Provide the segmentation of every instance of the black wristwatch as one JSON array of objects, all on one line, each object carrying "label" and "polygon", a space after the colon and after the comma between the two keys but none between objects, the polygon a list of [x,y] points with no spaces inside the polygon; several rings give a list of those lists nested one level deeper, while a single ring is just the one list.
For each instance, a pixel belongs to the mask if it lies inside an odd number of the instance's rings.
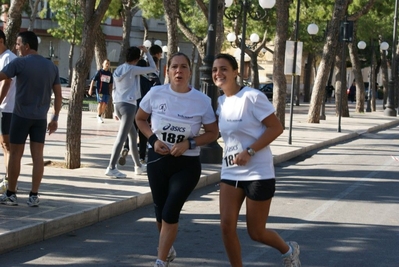
[{"label": "black wristwatch", "polygon": [[194,139],[190,137],[190,138],[187,139],[189,143],[189,147],[190,151],[191,149],[195,149],[197,145],[196,144],[195,140]]},{"label": "black wristwatch", "polygon": [[251,148],[249,147],[247,147],[247,151],[250,156],[254,156],[256,152]]}]

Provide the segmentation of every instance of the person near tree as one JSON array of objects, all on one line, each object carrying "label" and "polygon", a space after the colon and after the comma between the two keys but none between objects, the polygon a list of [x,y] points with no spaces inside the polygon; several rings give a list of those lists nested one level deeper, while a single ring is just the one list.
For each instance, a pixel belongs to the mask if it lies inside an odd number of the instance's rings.
[{"label": "person near tree", "polygon": [[[111,72],[109,69],[110,65],[110,61],[107,59],[105,59],[102,64],[102,69],[98,70],[94,77],[93,77],[91,82],[89,91],[89,95],[92,95],[95,91],[97,99],[98,104],[97,109],[97,119],[99,123],[104,123],[102,116],[106,109],[110,96],[112,92],[113,77]],[[96,86],[94,90],[94,84],[96,81]]]},{"label": "person near tree", "polygon": [[[58,126],[58,118],[61,107],[62,98],[58,67],[53,62],[45,58],[37,53],[38,45],[38,39],[35,33],[30,31],[26,31],[18,34],[16,42],[16,49],[20,57],[17,57],[1,70],[0,75],[0,81],[16,77],[15,103],[10,126],[10,151],[8,169],[8,189],[0,198],[0,203],[10,205],[17,205],[17,181],[20,174],[21,161],[24,151],[25,145],[28,135],[30,140],[30,150],[33,164],[31,189],[27,203],[31,207],[35,207],[39,206],[39,197],[38,193],[44,171],[43,154],[46,130],[51,134],[57,130]],[[47,125],[47,114],[50,106],[52,92],[54,95],[54,108],[52,118]]]},{"label": "person near tree", "polygon": [[[116,166],[125,141],[128,136],[129,139],[129,146],[132,152],[132,156],[135,166],[135,175],[142,175],[146,170],[145,165],[140,162],[137,146],[137,133],[136,128],[134,125],[134,119],[136,112],[137,100],[141,98],[140,81],[140,75],[150,73],[156,71],[156,66],[145,46],[133,46],[128,48],[126,54],[126,62],[118,67],[114,72],[114,83],[113,100],[115,113],[120,122],[119,130],[113,147],[109,164],[105,172],[105,175],[117,178],[123,178],[127,175],[121,172],[120,172]],[[149,66],[145,67],[136,66],[141,56],[141,50],[149,57]]]},{"label": "person near tree", "polygon": [[235,58],[228,54],[220,54],[215,56],[212,69],[212,77],[215,85],[221,89],[224,94],[218,98],[218,107],[216,112],[221,135],[225,144],[222,165],[220,187],[220,209],[222,238],[231,266],[236,267],[243,267],[240,244],[237,232],[237,223],[241,207],[245,199],[246,207],[247,233],[254,240],[277,249],[282,255],[284,267],[297,267],[301,266],[299,258],[300,251],[299,246],[296,242],[285,242],[278,233],[265,227],[268,219],[270,207],[275,190],[275,174],[270,144],[283,132],[283,128],[275,113],[274,107],[263,93],[258,90],[245,86],[241,86],[237,83],[238,69],[238,64]]},{"label": "person near tree", "polygon": [[[167,65],[167,72],[170,83],[153,87],[141,101],[139,109],[136,115],[136,123],[142,133],[147,137],[150,146],[148,150],[147,173],[154,204],[157,225],[159,232],[158,253],[154,267],[166,267],[177,256],[173,244],[177,235],[180,212],[186,200],[197,184],[201,176],[200,146],[207,144],[217,139],[218,133],[216,118],[209,97],[189,85],[192,72],[189,58],[184,53],[176,53],[169,58]],[[147,120],[151,114],[151,125]]]}]

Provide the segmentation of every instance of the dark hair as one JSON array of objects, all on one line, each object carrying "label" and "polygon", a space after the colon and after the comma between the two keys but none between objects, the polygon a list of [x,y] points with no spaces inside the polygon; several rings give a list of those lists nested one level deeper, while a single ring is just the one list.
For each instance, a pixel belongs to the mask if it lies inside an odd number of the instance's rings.
[{"label": "dark hair", "polygon": [[3,31],[1,29],[0,32],[0,39],[3,39],[4,40],[4,44],[6,44],[6,37]]},{"label": "dark hair", "polygon": [[27,44],[29,45],[30,49],[37,51],[38,49],[38,40],[37,36],[34,32],[30,31],[23,31],[25,32],[20,32],[18,35],[18,37],[20,37],[22,41],[22,44],[26,45]]},{"label": "dark hair", "polygon": [[142,67],[147,67],[147,61],[143,59],[140,59],[137,63],[136,65]]},{"label": "dark hair", "polygon": [[215,60],[218,59],[224,59],[228,61],[233,69],[234,70],[238,70],[238,65],[237,61],[232,55],[223,53],[222,53],[215,55]]},{"label": "dark hair", "polygon": [[158,45],[152,45],[149,49],[150,54],[153,56],[159,53],[162,53],[163,52],[162,48]]},{"label": "dark hair", "polygon": [[139,48],[135,46],[131,46],[133,47],[128,48],[126,52],[126,62],[130,62],[136,60],[140,58],[140,55],[141,53]]},{"label": "dark hair", "polygon": [[191,70],[191,63],[189,58],[186,54],[179,52],[176,53],[170,56],[169,60],[168,60],[167,64],[168,70],[171,64],[172,59],[177,56],[181,56],[185,57],[186,61],[187,60],[190,70]]}]

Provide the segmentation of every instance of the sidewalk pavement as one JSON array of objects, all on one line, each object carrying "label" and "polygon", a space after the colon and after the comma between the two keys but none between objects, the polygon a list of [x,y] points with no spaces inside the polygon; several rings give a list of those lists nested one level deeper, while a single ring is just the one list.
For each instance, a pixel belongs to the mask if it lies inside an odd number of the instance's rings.
[{"label": "sidewalk pavement", "polygon": [[[27,144],[21,164],[21,172],[18,183],[18,206],[12,206],[0,205],[0,254],[23,246],[69,232],[121,214],[152,203],[152,199],[146,176],[135,176],[133,169],[133,159],[129,156],[125,166],[119,166],[120,170],[129,176],[125,179],[112,179],[104,175],[105,170],[108,164],[113,143],[120,123],[112,119],[105,119],[105,123],[101,124],[97,122],[96,113],[87,111],[82,116],[81,157],[82,168],[72,170],[46,165],[40,190],[41,202],[38,208],[27,207],[26,203],[31,184],[31,175],[32,168],[29,148]],[[354,113],[354,104],[350,104],[350,117],[341,117],[341,132],[338,132],[338,119],[335,115],[335,107],[333,103],[326,103],[326,119],[317,124],[307,123],[307,115],[309,104],[303,104],[294,107],[291,146],[288,143],[290,108],[286,107],[286,131],[271,145],[275,164],[286,161],[309,151],[354,138],[366,133],[393,127],[399,125],[399,118],[384,116],[381,101],[377,101],[377,112],[358,114]],[[62,110],[59,117],[59,128],[57,132],[47,137],[44,152],[45,161],[62,162],[66,152],[65,147],[67,110]],[[203,164],[202,176],[197,188],[216,183],[220,177],[220,164]],[[0,169],[4,173],[3,160],[0,158]]]}]

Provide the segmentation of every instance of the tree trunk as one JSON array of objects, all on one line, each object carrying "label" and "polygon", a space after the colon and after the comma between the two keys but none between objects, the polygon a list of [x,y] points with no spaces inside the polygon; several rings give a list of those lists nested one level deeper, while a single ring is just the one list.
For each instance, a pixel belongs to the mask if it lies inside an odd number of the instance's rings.
[{"label": "tree trunk", "polygon": [[122,22],[123,22],[122,27],[122,32],[123,30],[122,36],[123,40],[122,42],[120,55],[118,64],[123,64],[126,60],[126,52],[127,50],[130,46],[130,36],[132,20],[133,16],[139,11],[139,8],[136,6],[133,7],[133,4],[131,0],[123,0],[122,3],[123,8],[121,12]]},{"label": "tree trunk", "polygon": [[[356,46],[357,42],[355,37],[353,43],[349,43],[348,47],[349,51],[349,55],[351,60],[352,66],[352,71],[353,71],[356,83],[356,105],[355,112],[358,113],[364,113],[365,91],[364,82],[361,70],[361,65],[360,60],[358,55],[358,51]],[[356,36],[356,34],[353,35]]]},{"label": "tree trunk", "polygon": [[10,2],[10,7],[8,11],[8,15],[6,23],[5,22],[6,27],[4,32],[6,36],[6,45],[9,49],[15,53],[15,45],[18,34],[19,34],[22,21],[22,8],[25,3],[25,0],[14,0]]},{"label": "tree trunk", "polygon": [[36,18],[38,8],[38,4],[42,1],[36,0],[30,0],[29,3],[30,9],[31,7],[31,12],[32,12],[30,16],[29,23],[28,31],[33,31],[34,27],[34,25]]},{"label": "tree trunk", "polygon": [[[178,52],[177,49],[179,41],[177,21],[178,17],[179,7],[178,0],[163,0],[164,7],[165,11],[165,18],[167,29],[167,40],[168,50],[166,62],[168,62],[170,56],[177,52]],[[169,83],[169,79],[168,75],[165,75],[165,83]]]},{"label": "tree trunk", "polygon": [[[341,42],[338,49],[340,53],[337,53],[335,67],[337,71],[336,72],[336,87],[335,85],[336,91],[335,105],[336,107],[336,116],[339,116],[339,109],[341,105],[341,117],[349,117],[348,100],[347,94],[346,91],[348,87],[346,83],[346,59],[342,59],[342,49],[346,49],[346,43]],[[344,63],[343,63],[345,67],[342,70],[342,60],[344,60]]]},{"label": "tree trunk", "polygon": [[[330,67],[333,64],[334,58],[336,54],[339,38],[340,23],[344,18],[347,10],[348,4],[351,0],[336,0],[335,3],[332,19],[329,24],[328,27],[326,43],[323,49],[323,54],[318,70],[315,82],[313,88],[310,106],[308,116],[308,123],[320,123],[320,111],[322,104],[323,98],[325,91],[325,87],[328,79]],[[338,90],[335,91],[339,93]]]},{"label": "tree trunk", "polygon": [[273,81],[274,85],[273,92],[273,103],[275,107],[276,111],[276,115],[285,129],[285,108],[286,104],[287,88],[287,83],[283,68],[285,59],[286,41],[288,37],[289,6],[291,2],[290,0],[281,0],[276,2],[276,13],[277,21],[279,21],[276,26],[276,36],[274,42],[273,67]]},{"label": "tree trunk", "polygon": [[68,67],[69,65],[68,72],[68,82],[70,87],[72,83],[72,79],[73,71],[72,73],[73,67],[73,61],[74,51],[75,43],[71,43],[68,57]]},{"label": "tree trunk", "polygon": [[314,54],[310,52],[309,54],[308,52],[307,63],[305,64],[304,83],[304,97],[303,101],[307,104],[310,100],[310,95],[311,89],[310,91],[311,85],[311,80],[313,65],[314,58]]},{"label": "tree trunk", "polygon": [[66,167],[70,169],[79,168],[81,163],[81,136],[82,114],[82,109],[83,99],[87,74],[90,68],[94,53],[93,48],[95,44],[95,31],[92,30],[99,28],[102,19],[111,1],[112,0],[101,0],[96,9],[95,8],[96,0],[81,0],[80,5],[83,10],[85,20],[84,24],[80,54],[74,70],[71,92],[71,98],[69,102],[69,107],[67,121],[66,150]]}]

